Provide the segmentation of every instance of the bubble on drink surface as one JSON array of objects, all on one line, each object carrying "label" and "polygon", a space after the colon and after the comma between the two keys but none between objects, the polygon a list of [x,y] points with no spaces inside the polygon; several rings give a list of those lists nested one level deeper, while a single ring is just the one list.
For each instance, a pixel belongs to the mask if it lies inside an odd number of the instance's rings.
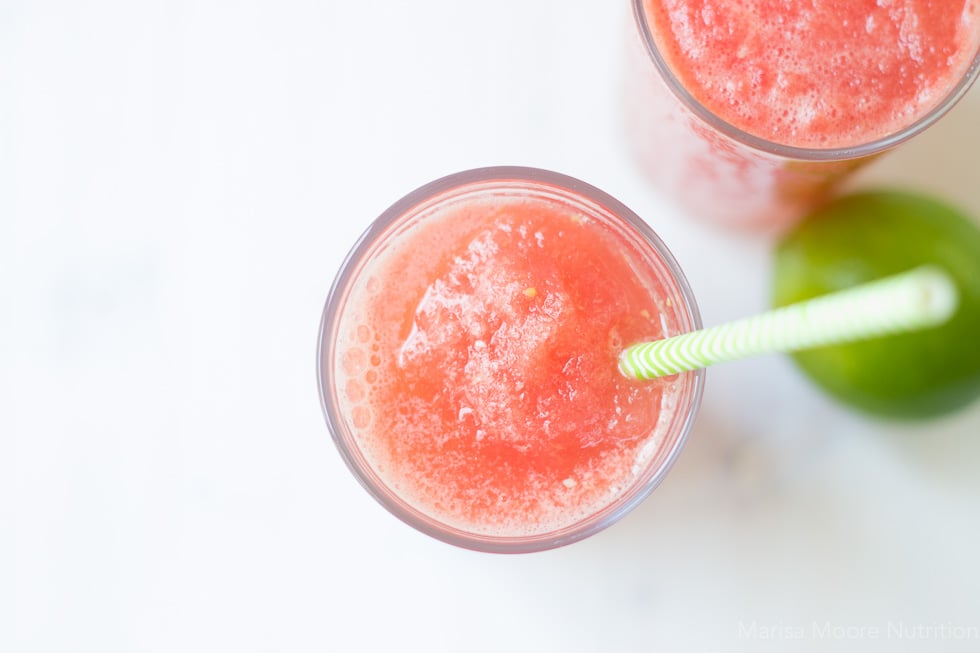
[{"label": "bubble on drink surface", "polygon": [[365,399],[366,395],[366,391],[362,383],[355,379],[351,379],[347,383],[345,388],[347,399],[353,403],[359,403]]},{"label": "bubble on drink surface", "polygon": [[619,352],[624,346],[623,339],[619,333],[618,329],[614,328],[609,331],[608,346],[610,351]]},{"label": "bubble on drink surface", "polygon": [[367,325],[361,324],[356,329],[356,335],[358,342],[365,344],[371,340],[372,330]]},{"label": "bubble on drink surface", "polygon": [[353,426],[358,429],[365,429],[371,424],[372,418],[372,411],[367,407],[358,405],[352,409],[351,414]]},{"label": "bubble on drink surface", "polygon": [[344,352],[342,359],[342,366],[345,373],[350,376],[355,376],[362,372],[367,366],[368,359],[366,353],[358,347],[351,347]]}]

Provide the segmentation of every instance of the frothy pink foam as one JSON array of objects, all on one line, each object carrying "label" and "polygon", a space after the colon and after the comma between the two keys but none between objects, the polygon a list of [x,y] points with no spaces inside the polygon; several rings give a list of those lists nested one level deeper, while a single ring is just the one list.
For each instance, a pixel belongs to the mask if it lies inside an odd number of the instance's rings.
[{"label": "frothy pink foam", "polygon": [[828,0],[820,3],[783,0],[645,0],[645,8],[654,38],[668,64],[688,91],[711,111],[743,131],[785,145],[816,148],[838,148],[873,141],[905,128],[940,103],[966,70],[975,55],[980,35],[978,0]]},{"label": "frothy pink foam", "polygon": [[656,426],[675,382],[639,383],[620,377],[615,359],[624,342],[663,336],[660,282],[646,275],[631,250],[606,229],[557,204],[541,200],[504,200],[456,205],[403,234],[372,264],[345,314],[337,376],[360,447],[384,482],[417,509],[463,529],[495,535],[530,535],[569,525],[606,505],[630,484],[643,460],[656,450],[662,437]]}]

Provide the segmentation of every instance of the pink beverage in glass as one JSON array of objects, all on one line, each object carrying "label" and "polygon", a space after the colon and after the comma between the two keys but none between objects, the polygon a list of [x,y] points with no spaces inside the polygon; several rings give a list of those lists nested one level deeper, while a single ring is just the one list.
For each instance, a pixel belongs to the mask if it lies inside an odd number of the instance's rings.
[{"label": "pink beverage in glass", "polygon": [[788,0],[634,0],[635,35],[628,60],[627,115],[628,136],[646,174],[696,216],[736,227],[784,227],[825,196],[845,176],[880,153],[924,130],[948,111],[967,90],[980,69],[980,0],[827,0],[819,2]]},{"label": "pink beverage in glass", "polygon": [[629,343],[696,330],[701,323],[690,289],[672,256],[647,224],[612,197],[582,182],[551,172],[526,168],[487,168],[455,174],[420,188],[393,205],[365,233],[348,256],[330,292],[324,312],[319,343],[319,388],[327,423],[344,459],[365,488],[392,513],[425,533],[463,547],[492,552],[527,552],[557,547],[591,535],[618,520],[652,491],[680,451],[700,404],[703,370],[647,383],[627,379],[617,371],[617,354]]}]

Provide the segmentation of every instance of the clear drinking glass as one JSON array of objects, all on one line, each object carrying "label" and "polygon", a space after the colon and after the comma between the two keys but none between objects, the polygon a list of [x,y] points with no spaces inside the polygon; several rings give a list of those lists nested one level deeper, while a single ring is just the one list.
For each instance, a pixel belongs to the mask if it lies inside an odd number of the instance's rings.
[{"label": "clear drinking glass", "polygon": [[[922,132],[948,112],[967,91],[980,71],[980,52],[974,51],[971,63],[941,101],[894,132],[868,141],[842,147],[824,149],[792,146],[750,134],[727,122],[699,101],[672,70],[653,36],[646,6],[651,0],[632,0],[633,25],[630,30],[625,93],[627,137],[645,175],[694,216],[725,226],[752,228],[779,228],[788,225],[827,195],[845,177],[880,154]],[[980,16],[976,16],[975,30],[980,32]]]},{"label": "clear drinking glass", "polygon": [[[348,255],[332,285],[324,308],[318,343],[318,377],[320,397],[327,424],[343,459],[363,487],[392,514],[420,531],[451,544],[482,551],[517,553],[555,548],[584,538],[616,522],[646,497],[663,478],[678,455],[693,424],[700,403],[704,370],[682,374],[667,380],[658,416],[642,427],[648,434],[633,463],[627,482],[581,515],[572,510],[548,528],[531,522],[512,532],[500,532],[445,517],[439,510],[417,499],[406,487],[412,479],[395,478],[399,459],[380,452],[396,436],[381,427],[374,433],[369,399],[370,384],[396,364],[397,351],[386,351],[383,338],[371,335],[387,327],[366,321],[364,315],[388,315],[391,322],[408,321],[427,281],[420,284],[418,296],[397,296],[394,307],[372,305],[389,288],[412,274],[411,269],[391,264],[399,256],[436,258],[453,256],[437,246],[419,248],[413,238],[447,217],[465,220],[466,211],[493,212],[504,204],[516,202],[573,212],[616,245],[616,257],[624,257],[645,288],[656,286],[659,319],[667,336],[696,329],[702,325],[695,300],[678,264],[652,229],[622,203],[586,183],[552,172],[532,168],[500,167],[465,171],[434,181],[408,194],[385,211],[363,234]],[[439,222],[437,231],[456,229],[457,225]],[[408,418],[425,422],[424,410]],[[433,442],[442,436],[432,433]]]}]

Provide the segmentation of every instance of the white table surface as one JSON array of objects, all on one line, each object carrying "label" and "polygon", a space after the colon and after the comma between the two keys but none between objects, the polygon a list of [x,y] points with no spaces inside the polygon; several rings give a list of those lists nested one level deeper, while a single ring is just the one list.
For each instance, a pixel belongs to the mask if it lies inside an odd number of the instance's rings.
[{"label": "white table surface", "polygon": [[[417,533],[385,512],[357,484],[338,456],[320,414],[314,375],[315,333],[329,283],[353,240],[389,203],[424,182],[460,169],[497,164],[537,165],[580,177],[616,196],[649,220],[685,267],[708,325],[766,307],[770,240],[715,230],[687,219],[643,182],[627,154],[620,123],[619,91],[626,2],[540,0],[375,2],[190,0],[59,2],[6,1],[0,7],[0,652],[119,651],[503,651],[980,650],[980,404],[943,420],[906,426],[872,420],[830,402],[781,357],[762,358],[710,370],[700,420],[677,466],[649,501],[610,530],[564,549],[527,556],[494,556],[456,549]],[[974,91],[940,125],[863,173],[857,182],[932,190],[980,215],[980,95]]]}]

